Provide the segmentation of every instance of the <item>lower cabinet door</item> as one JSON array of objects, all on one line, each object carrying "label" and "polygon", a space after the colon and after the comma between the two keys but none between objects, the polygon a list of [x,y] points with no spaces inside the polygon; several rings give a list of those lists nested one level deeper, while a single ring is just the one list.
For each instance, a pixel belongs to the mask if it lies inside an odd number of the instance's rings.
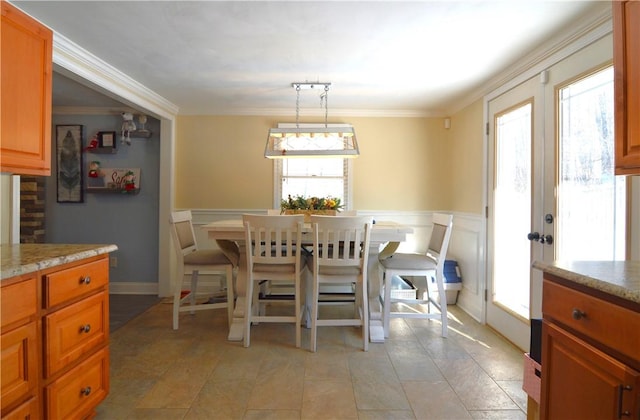
[{"label": "lower cabinet door", "polygon": [[32,420],[40,418],[39,407],[37,397],[33,397],[28,400],[5,415],[1,416],[3,420]]},{"label": "lower cabinet door", "polygon": [[108,293],[103,291],[49,314],[44,318],[45,334],[45,373],[47,377],[51,376],[75,361],[81,358],[93,349],[107,342],[108,336]]},{"label": "lower cabinet door", "polygon": [[640,385],[640,373],[547,321],[543,321],[543,330],[541,419],[603,419],[636,418],[639,410],[636,391]]},{"label": "lower cabinet door", "polygon": [[1,358],[0,362],[1,382],[1,407],[4,415],[5,408],[27,398],[36,389],[38,380],[37,365],[37,330],[36,323],[32,322],[3,334],[1,338]]},{"label": "lower cabinet door", "polygon": [[96,406],[107,396],[109,389],[109,361],[108,348],[105,347],[68,372],[52,383],[46,388],[47,418],[52,419],[82,419],[94,412]]}]

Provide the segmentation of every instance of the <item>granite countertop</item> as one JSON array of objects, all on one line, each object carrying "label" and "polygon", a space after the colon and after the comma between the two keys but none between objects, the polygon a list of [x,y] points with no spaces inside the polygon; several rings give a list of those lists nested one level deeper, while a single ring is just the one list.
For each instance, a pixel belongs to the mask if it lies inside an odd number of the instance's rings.
[{"label": "granite countertop", "polygon": [[640,304],[640,261],[557,261],[551,264],[540,261],[534,261],[533,267],[585,286]]},{"label": "granite countertop", "polygon": [[118,249],[116,245],[94,244],[28,244],[4,245],[1,245],[1,275],[0,279],[6,279],[15,276],[29,273],[98,255],[112,252]]}]

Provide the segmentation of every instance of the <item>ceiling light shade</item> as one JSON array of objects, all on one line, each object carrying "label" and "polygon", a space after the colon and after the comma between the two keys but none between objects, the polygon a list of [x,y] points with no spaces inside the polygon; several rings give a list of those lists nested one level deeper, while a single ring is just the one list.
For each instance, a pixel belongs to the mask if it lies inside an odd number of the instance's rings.
[{"label": "ceiling light shade", "polygon": [[351,125],[347,125],[333,127],[319,126],[315,127],[275,128],[270,129],[265,150],[265,157],[274,159],[281,158],[306,157],[334,157],[353,158],[359,156],[359,150],[354,129]]},{"label": "ceiling light shade", "polygon": [[[302,157],[330,157],[353,158],[359,156],[359,149],[353,126],[347,124],[327,125],[328,107],[328,92],[330,83],[317,83],[292,83],[297,93],[296,110],[296,122],[295,127],[285,128],[280,127],[270,129],[265,148],[264,157],[275,159]],[[325,107],[325,125],[305,124],[303,128],[299,125],[299,97],[301,89],[314,89],[323,87],[324,91],[320,98]]]}]

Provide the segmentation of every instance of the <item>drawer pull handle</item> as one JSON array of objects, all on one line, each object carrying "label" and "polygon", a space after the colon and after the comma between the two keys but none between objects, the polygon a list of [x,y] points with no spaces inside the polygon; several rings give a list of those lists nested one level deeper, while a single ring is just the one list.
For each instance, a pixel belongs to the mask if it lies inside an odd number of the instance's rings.
[{"label": "drawer pull handle", "polygon": [[572,315],[573,319],[577,320],[581,320],[582,318],[586,318],[587,314],[579,309],[578,308],[574,308],[572,312]]},{"label": "drawer pull handle", "polygon": [[623,384],[619,385],[619,389],[618,412],[618,419],[620,419],[624,416],[625,417],[631,417],[631,412],[627,410],[623,410],[623,395],[624,391],[632,391],[633,387],[629,385],[621,385]]},{"label": "drawer pull handle", "polygon": [[91,328],[90,324],[87,324],[80,327],[80,332],[83,333],[89,333],[91,329]]},{"label": "drawer pull handle", "polygon": [[89,396],[90,395],[92,390],[90,386],[88,386],[84,388],[80,389],[81,395],[85,396]]},{"label": "drawer pull handle", "polygon": [[83,276],[80,280],[80,284],[89,285],[91,281],[91,277],[89,276]]}]

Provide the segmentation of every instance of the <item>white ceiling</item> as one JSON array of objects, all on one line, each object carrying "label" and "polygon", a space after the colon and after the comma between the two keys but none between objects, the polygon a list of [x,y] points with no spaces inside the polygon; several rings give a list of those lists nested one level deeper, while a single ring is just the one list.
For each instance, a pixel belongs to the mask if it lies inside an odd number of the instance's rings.
[{"label": "white ceiling", "polygon": [[[447,115],[473,94],[477,93],[501,72],[515,65],[534,49],[567,31],[569,22],[578,23],[587,16],[610,7],[610,2],[524,0],[480,1],[191,1],[41,1],[11,0],[14,4],[75,43],[178,106],[180,114],[289,114],[295,112],[296,94],[290,83],[309,81],[331,82],[329,110],[343,113]],[[88,92],[76,92],[64,78],[57,77],[54,83],[54,106],[73,106],[79,98],[100,102]],[[322,108],[316,91],[302,91],[300,102],[301,113]]]}]

